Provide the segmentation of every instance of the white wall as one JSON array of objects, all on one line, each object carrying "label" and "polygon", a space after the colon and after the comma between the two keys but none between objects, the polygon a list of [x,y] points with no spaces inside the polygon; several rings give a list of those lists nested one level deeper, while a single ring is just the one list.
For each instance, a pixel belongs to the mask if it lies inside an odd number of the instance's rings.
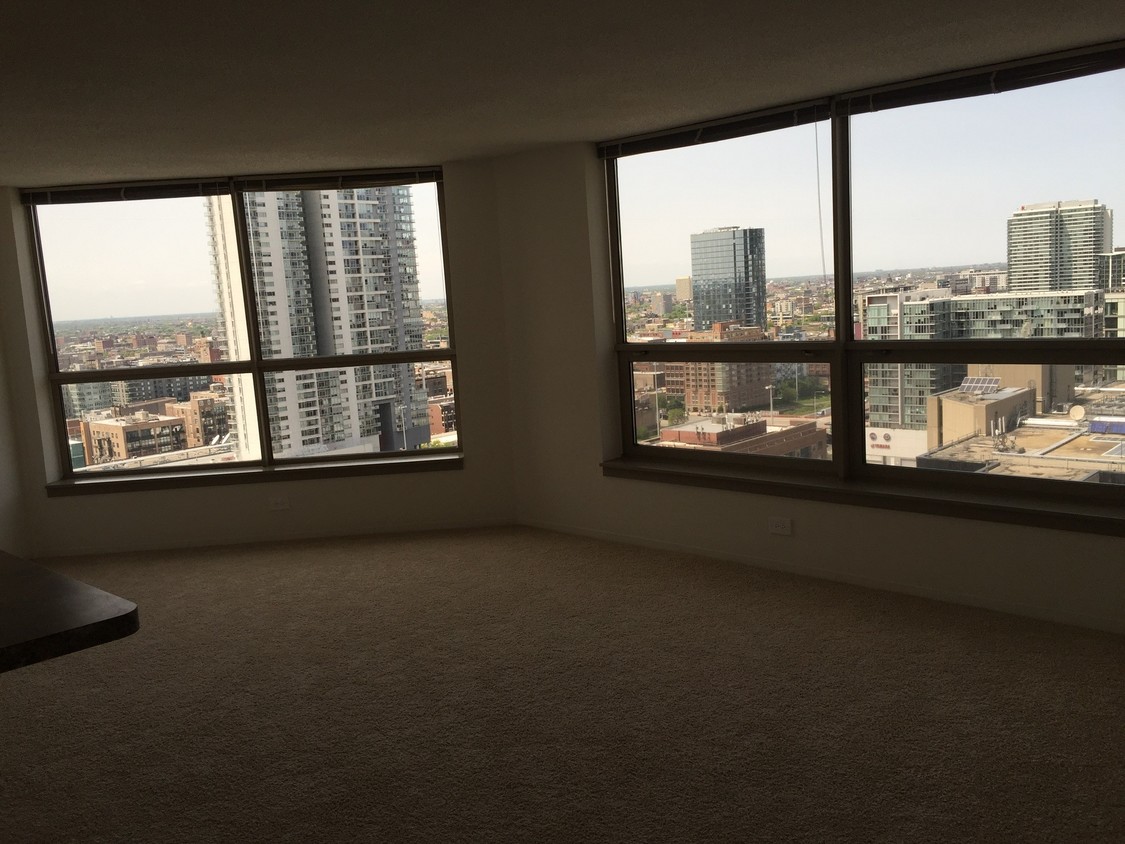
[{"label": "white wall", "polygon": [[[48,395],[41,356],[28,351],[42,342],[24,217],[14,190],[4,190],[0,207],[0,331],[5,339],[3,381],[7,381],[9,400],[0,390],[0,471],[5,479],[0,494],[0,545],[33,556],[201,545],[261,540],[509,523],[513,520],[508,419],[496,410],[508,404],[507,349],[503,318],[497,303],[501,299],[492,168],[486,164],[450,165],[446,170],[448,226],[447,233],[457,346],[466,350],[458,359],[462,418],[458,424],[467,447],[464,470],[184,489],[47,498],[44,487],[55,459],[50,435]],[[271,512],[267,500],[280,493],[289,498],[290,510]],[[14,429],[9,431],[7,411],[18,408]],[[19,482],[13,483],[16,453],[21,459]],[[28,529],[22,538],[15,529],[21,519]]]},{"label": "white wall", "polygon": [[[530,524],[632,542],[674,548],[1045,618],[1125,632],[1125,543],[1124,539],[723,491],[602,477],[598,461],[616,453],[617,423],[611,303],[605,244],[605,202],[601,167],[591,146],[573,145],[496,161],[497,185],[502,234],[501,249],[513,350],[513,417],[522,420],[515,480],[518,519]],[[793,537],[767,535],[766,516],[789,515],[796,525]]]}]

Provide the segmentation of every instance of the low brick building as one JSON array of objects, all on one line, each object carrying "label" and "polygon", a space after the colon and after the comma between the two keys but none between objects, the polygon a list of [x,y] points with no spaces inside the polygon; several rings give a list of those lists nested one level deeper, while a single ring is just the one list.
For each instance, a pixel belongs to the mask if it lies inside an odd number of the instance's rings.
[{"label": "low brick building", "polygon": [[660,436],[660,445],[736,453],[823,459],[828,457],[827,432],[818,426],[815,420],[796,420],[782,427],[769,427],[765,419],[746,420],[739,414],[729,414],[706,421],[695,421],[662,429]]},{"label": "low brick building", "polygon": [[132,415],[92,420],[82,422],[82,439],[87,465],[97,465],[131,458],[147,456],[181,450],[187,447],[187,438],[183,419],[140,411]]}]

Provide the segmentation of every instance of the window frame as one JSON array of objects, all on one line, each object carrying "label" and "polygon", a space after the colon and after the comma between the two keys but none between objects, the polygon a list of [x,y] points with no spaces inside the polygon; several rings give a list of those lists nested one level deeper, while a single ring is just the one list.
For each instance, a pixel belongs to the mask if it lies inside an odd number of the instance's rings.
[{"label": "window frame", "polygon": [[[1125,342],[1122,338],[979,340],[858,340],[854,337],[850,147],[850,116],[875,111],[1009,91],[1125,68],[1125,40],[862,90],[599,144],[597,153],[604,160],[610,264],[621,423],[620,456],[602,463],[606,476],[676,483],[1117,535],[1125,535],[1125,496],[1106,495],[1106,485],[873,464],[866,461],[863,365],[874,363],[970,363],[1125,364]],[[834,339],[810,341],[659,344],[629,343],[625,332],[625,297],[616,160],[630,155],[662,151],[762,133],[825,119],[830,122],[834,286],[836,309]],[[740,454],[687,452],[636,442],[632,364],[639,361],[829,362],[833,452],[831,461]]]},{"label": "window frame", "polygon": [[[27,216],[37,275],[37,298],[46,361],[58,479],[47,481],[48,496],[312,478],[457,469],[463,468],[462,420],[447,239],[443,173],[439,166],[426,167],[120,183],[21,189],[19,195]],[[245,360],[147,366],[141,373],[132,368],[68,371],[60,369],[37,206],[212,196],[229,196],[233,212],[241,291],[249,353]],[[447,348],[373,352],[306,357],[268,357],[263,354],[262,326],[253,268],[244,194],[266,191],[340,190],[418,185],[431,184],[435,186],[444,277],[448,341]],[[85,473],[75,471],[70,463],[68,434],[61,388],[66,385],[146,380],[193,376],[244,375],[252,380],[260,456],[253,459],[181,466],[170,464]],[[280,457],[274,455],[265,383],[266,374],[424,363],[448,360],[452,370],[454,411],[459,423],[457,444],[410,451],[396,451]]]}]

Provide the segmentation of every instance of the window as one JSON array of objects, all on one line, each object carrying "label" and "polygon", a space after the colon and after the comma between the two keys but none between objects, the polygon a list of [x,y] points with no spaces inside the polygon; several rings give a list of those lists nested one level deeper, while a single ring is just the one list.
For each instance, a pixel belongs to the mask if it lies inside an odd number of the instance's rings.
[{"label": "window", "polygon": [[606,465],[607,473],[749,486],[799,495],[900,497],[900,505],[928,509],[942,495],[953,505],[978,494],[997,519],[1000,500],[1030,513],[1071,501],[1074,509],[1106,516],[1097,529],[1125,533],[1125,338],[1116,319],[1125,300],[1125,246],[1114,246],[1113,212],[1125,210],[1125,168],[1117,146],[1125,125],[1125,49],[1080,51],[851,94],[599,145],[606,164],[618,325],[624,457]]},{"label": "window", "polygon": [[[438,367],[449,375],[441,400],[453,404],[456,360],[449,323],[440,217],[440,171],[376,173],[74,189],[24,190],[38,240],[57,430],[62,449],[64,488],[109,478],[232,471],[239,477],[253,477],[253,469],[364,463],[370,470],[393,461],[397,470],[460,450],[457,428],[434,422],[424,375]],[[370,222],[353,235],[364,262],[365,276],[335,276],[328,257],[339,222],[320,225],[319,202],[327,195]],[[270,241],[284,244],[279,262],[264,261]],[[300,419],[287,413],[294,403],[301,409]]]}]

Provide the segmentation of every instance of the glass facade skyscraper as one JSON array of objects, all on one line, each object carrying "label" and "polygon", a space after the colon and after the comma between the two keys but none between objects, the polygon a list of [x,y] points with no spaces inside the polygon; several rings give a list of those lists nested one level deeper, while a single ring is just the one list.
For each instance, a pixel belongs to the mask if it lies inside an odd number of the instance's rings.
[{"label": "glass facade skyscraper", "polygon": [[766,291],[764,229],[725,227],[691,235],[692,291],[695,331],[708,330],[716,323],[733,322],[739,325],[766,327]]}]

